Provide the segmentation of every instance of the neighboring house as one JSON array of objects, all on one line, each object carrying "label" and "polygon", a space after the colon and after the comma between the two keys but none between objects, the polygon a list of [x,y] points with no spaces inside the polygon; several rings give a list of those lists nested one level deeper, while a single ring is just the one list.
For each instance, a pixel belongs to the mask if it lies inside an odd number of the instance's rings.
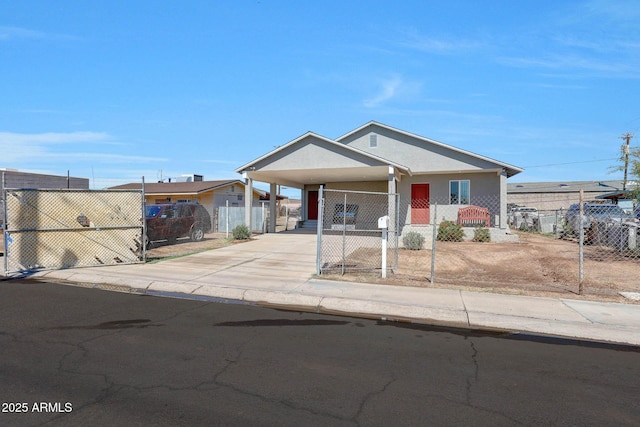
[{"label": "neighboring house", "polygon": [[[459,208],[469,205],[486,206],[486,200],[495,200],[495,204],[490,207],[492,227],[507,229],[507,178],[521,172],[521,168],[372,121],[334,140],[309,132],[242,166],[236,170],[247,180],[247,190],[251,189],[253,181],[270,183],[272,193],[278,184],[302,189],[302,219],[314,221],[318,215],[317,205],[320,186],[327,189],[361,190],[399,194],[401,202],[400,227],[429,225],[434,222],[434,203],[438,203],[438,221],[443,218],[455,220]],[[247,196],[245,203],[252,203]]]},{"label": "neighboring house", "polygon": [[[508,183],[508,202],[515,205],[533,207],[541,211],[553,211],[567,208],[571,205],[579,202],[580,190],[583,190],[584,201],[591,201],[623,193],[623,180],[604,180],[602,181],[572,181]],[[633,181],[628,181],[626,189],[633,189],[637,187],[637,183]]]},{"label": "neighboring house", "polygon": [[[145,204],[178,203],[198,203],[204,206],[210,214],[213,222],[217,208],[228,206],[233,207],[246,207],[245,198],[245,182],[237,180],[221,180],[213,181],[193,180],[174,182],[145,183]],[[269,193],[253,188],[251,206],[260,207],[265,202],[269,200]],[[109,189],[142,189],[142,183],[129,183],[124,185],[114,186]]]}]

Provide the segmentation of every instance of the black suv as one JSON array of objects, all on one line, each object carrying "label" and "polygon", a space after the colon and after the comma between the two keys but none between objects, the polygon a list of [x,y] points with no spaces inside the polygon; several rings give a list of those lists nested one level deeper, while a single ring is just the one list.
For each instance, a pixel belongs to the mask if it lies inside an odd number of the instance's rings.
[{"label": "black suv", "polygon": [[189,237],[194,241],[199,241],[204,238],[204,234],[211,231],[211,218],[208,212],[202,205],[194,203],[175,203],[171,204],[158,204],[146,206],[146,237],[145,241],[148,246],[150,242],[161,240],[168,240],[171,244],[175,239],[183,237]]}]

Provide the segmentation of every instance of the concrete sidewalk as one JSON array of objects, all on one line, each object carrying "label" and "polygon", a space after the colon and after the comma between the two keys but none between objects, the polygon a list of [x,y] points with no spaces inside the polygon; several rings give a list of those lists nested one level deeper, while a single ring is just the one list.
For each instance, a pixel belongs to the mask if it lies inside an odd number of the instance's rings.
[{"label": "concrete sidewalk", "polygon": [[279,233],[263,235],[249,242],[156,263],[85,268],[40,272],[30,277],[123,291],[184,297],[209,297],[242,301],[299,310],[394,320],[404,320],[422,323],[478,329],[533,333],[606,342],[640,345],[640,305],[583,301],[576,300],[520,296],[431,288],[399,287],[320,280],[313,278],[315,267],[316,236],[312,234]]}]

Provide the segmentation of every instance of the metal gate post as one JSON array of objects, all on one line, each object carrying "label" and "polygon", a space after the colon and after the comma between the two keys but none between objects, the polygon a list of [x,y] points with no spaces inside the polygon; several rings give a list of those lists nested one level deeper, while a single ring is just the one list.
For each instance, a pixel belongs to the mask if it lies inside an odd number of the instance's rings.
[{"label": "metal gate post", "polygon": [[4,274],[6,275],[8,271],[8,236],[6,232],[7,222],[7,205],[6,201],[5,180],[5,174],[3,171],[2,175],[2,179],[0,191],[0,198],[2,199],[3,207],[3,223],[1,228],[3,235],[4,249],[3,247],[4,269]]},{"label": "metal gate post", "polygon": [[345,257],[346,247],[346,216],[347,196],[345,192],[344,196],[343,213],[343,226],[342,249],[342,270],[341,272],[344,277],[345,271],[345,265],[346,261]]},{"label": "metal gate post", "polygon": [[399,250],[400,228],[400,196],[398,192],[395,195],[396,206],[395,217],[395,262],[394,271],[399,268]]},{"label": "metal gate post", "polygon": [[324,214],[324,202],[323,185],[320,185],[318,199],[318,209],[317,232],[317,248],[316,271],[317,275],[321,275],[322,271],[321,270],[322,246],[322,237]]},{"label": "metal gate post", "polygon": [[141,238],[142,248],[142,262],[146,264],[146,237],[147,233],[146,226],[146,202],[145,183],[145,179],[143,175],[142,180],[142,195],[141,193],[142,198],[141,202],[142,206],[142,234]]}]

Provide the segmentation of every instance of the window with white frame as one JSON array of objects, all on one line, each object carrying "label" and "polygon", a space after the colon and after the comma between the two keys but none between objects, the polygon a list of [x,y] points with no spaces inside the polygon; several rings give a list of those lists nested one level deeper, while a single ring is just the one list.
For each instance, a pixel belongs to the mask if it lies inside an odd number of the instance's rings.
[{"label": "window with white frame", "polygon": [[449,184],[450,204],[457,205],[466,205],[470,204],[470,180],[451,180]]}]

